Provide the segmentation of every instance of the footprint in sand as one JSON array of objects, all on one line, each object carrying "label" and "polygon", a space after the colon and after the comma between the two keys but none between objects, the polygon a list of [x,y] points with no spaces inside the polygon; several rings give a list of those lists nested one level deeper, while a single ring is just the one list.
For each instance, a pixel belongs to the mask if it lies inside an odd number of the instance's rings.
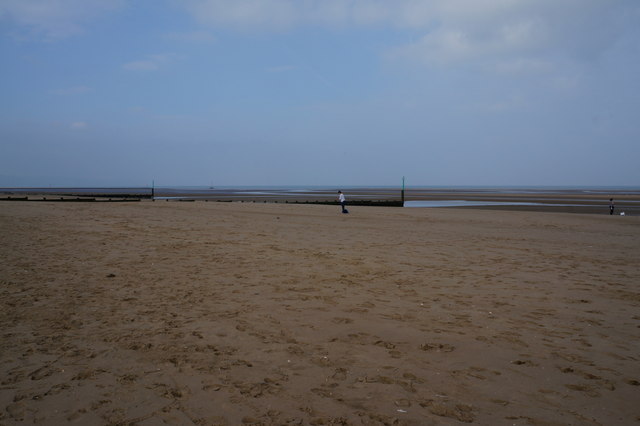
[{"label": "footprint in sand", "polygon": [[437,343],[426,343],[421,345],[420,344],[420,349],[424,351],[446,352],[451,352],[455,350],[455,347],[451,345],[447,344]]},{"label": "footprint in sand", "polygon": [[[593,381],[602,388],[612,391],[616,389],[614,382],[611,381],[604,378],[576,368],[570,367],[558,367],[562,373],[569,374],[574,374],[578,375],[587,380]],[[582,390],[580,389],[572,389],[575,390]],[[565,385],[568,387],[571,385]]]},{"label": "footprint in sand", "polygon": [[27,405],[25,401],[19,401],[8,405],[6,408],[6,410],[12,418],[16,421],[24,421]]},{"label": "footprint in sand", "polygon": [[336,380],[341,381],[342,381],[346,380],[348,372],[348,370],[344,368],[336,368],[336,369],[334,373],[331,377]]},{"label": "footprint in sand", "polygon": [[473,411],[473,407],[465,404],[450,404],[432,401],[428,401],[420,403],[421,406],[428,409],[430,413],[441,417],[445,417],[455,419],[461,422],[472,423],[475,418]]},{"label": "footprint in sand", "polygon": [[264,381],[257,383],[233,383],[236,388],[242,395],[249,396],[256,398],[262,397],[268,395],[274,395],[278,394],[281,390],[281,384],[277,380],[269,378],[265,378]]},{"label": "footprint in sand", "polygon": [[540,365],[530,360],[516,360],[511,362],[513,363],[511,364],[528,366],[531,367]]},{"label": "footprint in sand", "polygon": [[30,376],[31,380],[40,380],[49,376],[50,376],[57,371],[48,365],[46,365],[30,373]]},{"label": "footprint in sand", "polygon": [[374,343],[375,346],[380,346],[390,350],[396,348],[396,345],[392,343],[383,341],[381,340],[379,340]]},{"label": "footprint in sand", "polygon": [[570,390],[582,392],[589,396],[594,397],[599,397],[600,393],[595,390],[594,386],[582,384],[565,384],[564,386]]}]

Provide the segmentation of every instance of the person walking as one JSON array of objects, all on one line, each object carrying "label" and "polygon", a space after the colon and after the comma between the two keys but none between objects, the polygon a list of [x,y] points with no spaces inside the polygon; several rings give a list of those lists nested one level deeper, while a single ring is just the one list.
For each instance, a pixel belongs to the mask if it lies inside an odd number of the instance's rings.
[{"label": "person walking", "polygon": [[339,189],[338,194],[338,199],[340,203],[342,209],[342,213],[345,214],[349,213],[347,209],[346,208],[346,202],[344,194]]},{"label": "person walking", "polygon": [[610,198],[609,207],[610,215],[613,215],[615,207],[614,202],[612,198]]}]

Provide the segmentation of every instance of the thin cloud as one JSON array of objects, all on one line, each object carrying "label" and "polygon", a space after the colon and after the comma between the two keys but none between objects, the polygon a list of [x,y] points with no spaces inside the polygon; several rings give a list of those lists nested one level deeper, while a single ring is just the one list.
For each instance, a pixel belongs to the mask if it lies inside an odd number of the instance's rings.
[{"label": "thin cloud", "polygon": [[261,29],[279,29],[311,24],[326,25],[371,25],[391,23],[400,26],[421,26],[433,20],[432,12],[443,0],[435,0],[429,3],[412,0],[396,0],[392,2],[377,0],[317,0],[301,1],[279,0],[185,0],[183,4],[192,15],[201,22],[229,27]]},{"label": "thin cloud", "polygon": [[78,121],[76,122],[71,123],[70,128],[74,130],[79,130],[84,129],[88,127],[88,125],[86,122]]},{"label": "thin cloud", "polygon": [[410,31],[412,36],[422,33],[416,42],[390,47],[389,57],[406,59],[431,65],[447,65],[486,60],[512,61],[527,58],[534,60],[551,52],[565,56],[597,56],[614,44],[620,34],[634,24],[633,19],[623,19],[624,16],[639,16],[640,6],[636,0],[620,0],[616,2],[605,0],[432,0],[428,1],[406,0],[385,1],[381,0],[312,0],[302,1],[280,0],[185,0],[181,4],[200,22],[210,26],[255,31],[279,31],[310,26],[351,28],[380,27]]},{"label": "thin cloud", "polygon": [[139,60],[129,62],[122,65],[122,68],[129,71],[142,72],[154,71],[158,70],[163,66],[173,61],[177,57],[173,54],[154,54],[152,55],[148,55],[144,58]]},{"label": "thin cloud", "polygon": [[202,31],[194,31],[190,32],[177,32],[166,34],[166,39],[176,41],[186,42],[201,43],[212,43],[216,41],[216,39],[210,32]]},{"label": "thin cloud", "polygon": [[513,96],[504,99],[496,100],[492,100],[484,102],[471,105],[470,108],[477,111],[487,113],[501,113],[520,109],[524,108],[528,106],[526,100],[521,96]]},{"label": "thin cloud", "polygon": [[[468,11],[455,10],[456,5],[461,6],[460,2],[453,2],[447,13],[442,14],[438,24],[424,34],[417,42],[393,48],[391,52],[397,56],[433,65],[454,65],[462,63],[499,63],[502,72],[524,72],[528,65],[528,72],[545,73],[554,67],[552,58],[567,58],[572,60],[598,57],[613,45],[631,26],[620,25],[625,14],[640,10],[638,4],[625,0],[614,6],[609,2],[601,0],[569,0],[561,2],[542,1],[498,2],[487,1],[474,2]],[[476,7],[484,3],[490,6],[485,11]]]},{"label": "thin cloud", "polygon": [[509,75],[541,74],[549,73],[555,71],[557,67],[551,62],[547,60],[532,58],[526,58],[518,58],[497,62],[491,67],[493,71],[500,74]]},{"label": "thin cloud", "polygon": [[55,41],[77,35],[82,33],[90,22],[98,18],[121,8],[124,4],[124,0],[3,0],[0,4],[0,23],[7,22],[15,24],[17,28],[13,35],[19,38],[32,38],[47,41]]}]

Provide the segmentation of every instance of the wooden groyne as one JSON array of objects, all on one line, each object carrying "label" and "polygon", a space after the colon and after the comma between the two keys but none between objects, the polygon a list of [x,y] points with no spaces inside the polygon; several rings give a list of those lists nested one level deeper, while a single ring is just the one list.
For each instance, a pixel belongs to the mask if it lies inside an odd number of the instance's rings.
[{"label": "wooden groyne", "polygon": [[[197,201],[202,202],[213,202],[230,203],[234,202],[241,203],[263,203],[309,205],[334,205],[339,207],[340,203],[336,201],[316,200],[294,200],[272,199],[267,200],[245,199],[224,199],[202,198],[193,198],[186,197],[182,198],[160,198],[153,201],[180,202],[193,202]],[[402,201],[396,200],[352,200],[347,203],[347,206],[366,206],[389,207],[403,207]]]},{"label": "wooden groyne", "polygon": [[[21,197],[10,196],[1,198],[0,201],[27,202],[138,202],[143,199],[130,197],[125,198],[117,197],[58,197],[54,196],[40,197],[27,196]],[[212,202],[232,202],[255,203],[259,202],[268,203],[318,205],[333,205],[337,206],[341,204],[336,201],[310,200],[279,200],[275,199],[269,200],[260,200],[242,199],[238,200],[220,199],[197,199],[185,197],[186,198],[166,199],[162,201],[187,202],[203,201]],[[347,206],[366,206],[389,207],[403,207],[402,201],[396,200],[351,200]],[[148,199],[151,197],[144,197]]]},{"label": "wooden groyne", "polygon": [[100,198],[100,199],[92,197],[74,197],[76,198],[68,197],[13,197],[9,196],[9,197],[0,198],[0,201],[11,201],[44,202],[137,202],[142,200],[139,198]]}]

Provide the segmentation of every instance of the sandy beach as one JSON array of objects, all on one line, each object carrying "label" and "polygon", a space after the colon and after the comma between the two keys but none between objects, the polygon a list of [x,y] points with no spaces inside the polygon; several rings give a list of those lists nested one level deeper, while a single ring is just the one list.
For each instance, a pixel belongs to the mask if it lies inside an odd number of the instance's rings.
[{"label": "sandy beach", "polygon": [[0,207],[0,333],[0,425],[29,424],[144,425],[453,425],[467,423],[483,425],[631,425],[640,423],[640,216],[445,209],[354,207],[344,216],[336,206],[247,203],[165,202],[144,201],[128,203],[1,202]]}]

